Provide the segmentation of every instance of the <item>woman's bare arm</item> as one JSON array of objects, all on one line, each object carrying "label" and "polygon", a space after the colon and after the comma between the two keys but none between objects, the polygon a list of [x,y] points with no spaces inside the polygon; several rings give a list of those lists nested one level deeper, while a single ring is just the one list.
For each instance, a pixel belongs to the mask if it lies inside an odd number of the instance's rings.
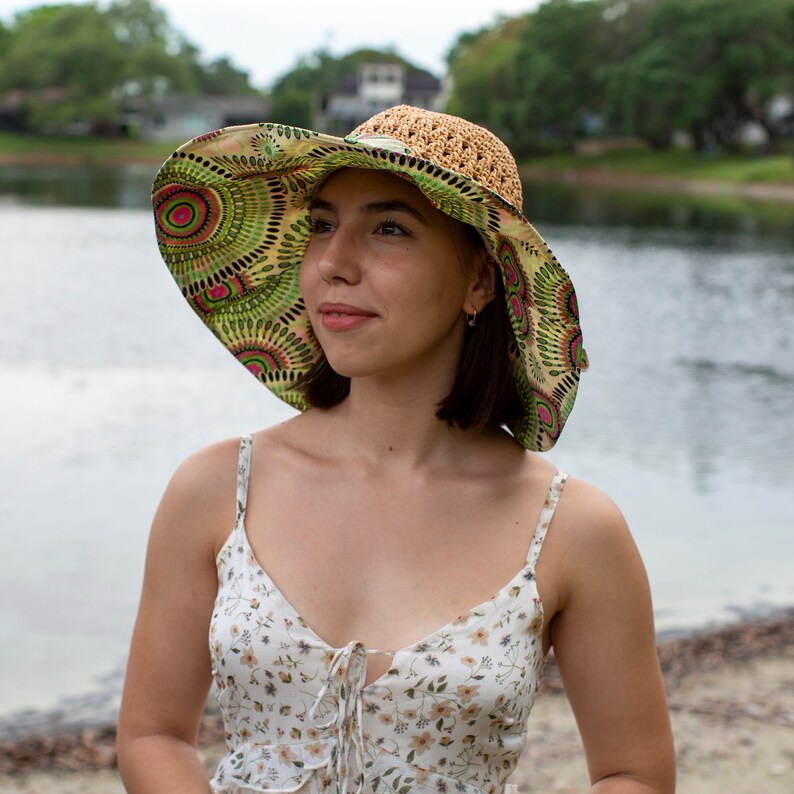
[{"label": "woman's bare arm", "polygon": [[557,516],[565,528],[565,544],[561,554],[556,554],[563,607],[552,623],[551,637],[561,676],[582,736],[594,794],[672,794],[675,789],[675,758],[665,693],[657,656],[650,595],[644,567],[622,515],[608,498],[587,484],[572,480],[566,487]]},{"label": "woman's bare arm", "polygon": [[119,769],[129,794],[208,794],[209,784],[195,751],[199,723],[211,681],[211,666],[208,645],[208,629],[217,588],[217,575],[213,558],[221,541],[233,526],[235,506],[236,441],[213,446],[187,459],[172,477],[157,511],[150,535],[141,601],[130,650],[118,730]]}]

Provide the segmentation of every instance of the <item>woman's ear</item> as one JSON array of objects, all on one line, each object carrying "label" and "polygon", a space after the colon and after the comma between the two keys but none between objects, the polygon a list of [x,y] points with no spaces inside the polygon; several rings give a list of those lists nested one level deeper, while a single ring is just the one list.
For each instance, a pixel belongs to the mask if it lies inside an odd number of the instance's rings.
[{"label": "woman's ear", "polygon": [[474,252],[471,263],[472,269],[477,275],[471,282],[467,296],[467,305],[481,312],[495,297],[495,280],[498,276],[495,271],[496,263],[494,259],[484,246],[479,246]]}]

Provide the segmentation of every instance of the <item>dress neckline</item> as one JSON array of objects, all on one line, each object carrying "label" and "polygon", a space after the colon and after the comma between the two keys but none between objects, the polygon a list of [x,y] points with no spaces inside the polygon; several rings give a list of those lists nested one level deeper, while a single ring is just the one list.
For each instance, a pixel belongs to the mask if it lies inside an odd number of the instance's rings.
[{"label": "dress neckline", "polygon": [[[542,636],[545,620],[543,608],[537,589],[531,551],[524,564],[495,594],[447,622],[424,637],[395,650],[386,650],[372,649],[361,643],[366,654],[380,654],[392,656],[396,663],[397,657],[412,653],[425,653],[429,648],[416,652],[417,647],[428,645],[441,635],[465,626],[471,617],[481,617],[494,608],[509,594],[512,588],[522,581],[531,586],[534,592],[533,601],[537,606],[541,617],[537,633]],[[334,653],[359,641],[353,638],[344,646],[334,646],[323,639],[303,617],[281,590],[258,559],[251,545],[243,514],[236,523],[233,533],[239,531],[242,543],[259,578],[264,579],[268,589],[280,599],[290,617],[303,628],[317,647],[324,651]],[[365,688],[378,685],[389,675],[388,671],[372,681],[365,684]]]},{"label": "dress neckline", "polygon": [[351,639],[346,645],[338,647],[326,642],[303,617],[275,582],[259,560],[251,544],[245,522],[253,436],[251,434],[240,438],[240,453],[237,471],[237,519],[228,539],[219,552],[216,560],[217,564],[224,549],[234,540],[234,536],[239,533],[241,543],[259,578],[264,580],[268,589],[280,599],[288,616],[305,631],[311,645],[332,655],[352,645],[359,645],[366,654],[379,654],[391,656],[394,661],[389,670],[371,682],[365,684],[365,688],[379,685],[398,665],[398,657],[426,652],[439,637],[468,625],[473,617],[484,617],[505,599],[521,581],[532,589],[532,600],[541,618],[538,622],[537,636],[542,637],[545,621],[545,614],[535,579],[535,569],[546,533],[568,475],[558,469],[552,479],[532,535],[524,563],[514,575],[491,596],[421,638],[395,650],[369,649],[357,639]]}]

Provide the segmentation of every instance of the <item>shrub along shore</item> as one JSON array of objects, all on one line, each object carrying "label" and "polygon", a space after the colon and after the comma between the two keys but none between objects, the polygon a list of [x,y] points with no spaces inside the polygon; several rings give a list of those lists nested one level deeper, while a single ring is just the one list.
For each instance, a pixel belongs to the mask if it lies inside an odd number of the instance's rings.
[{"label": "shrub along shore", "polygon": [[649,150],[629,150],[593,155],[571,154],[552,155],[520,163],[521,177],[530,182],[560,181],[588,186],[723,196],[736,196],[753,200],[794,202],[794,156],[783,154],[765,156],[749,154],[699,154],[686,150],[653,151]]}]

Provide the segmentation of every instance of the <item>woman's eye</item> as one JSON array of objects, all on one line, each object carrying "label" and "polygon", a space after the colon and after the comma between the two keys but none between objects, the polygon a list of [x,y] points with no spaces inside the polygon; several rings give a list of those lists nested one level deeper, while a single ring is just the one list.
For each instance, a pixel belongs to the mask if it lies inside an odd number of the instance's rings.
[{"label": "woman's eye", "polygon": [[387,236],[408,235],[407,229],[394,221],[386,220],[379,225],[378,230],[379,233]]},{"label": "woman's eye", "polygon": [[332,230],[332,225],[329,221],[317,218],[310,218],[309,223],[309,228],[311,233],[314,234],[326,232]]}]

